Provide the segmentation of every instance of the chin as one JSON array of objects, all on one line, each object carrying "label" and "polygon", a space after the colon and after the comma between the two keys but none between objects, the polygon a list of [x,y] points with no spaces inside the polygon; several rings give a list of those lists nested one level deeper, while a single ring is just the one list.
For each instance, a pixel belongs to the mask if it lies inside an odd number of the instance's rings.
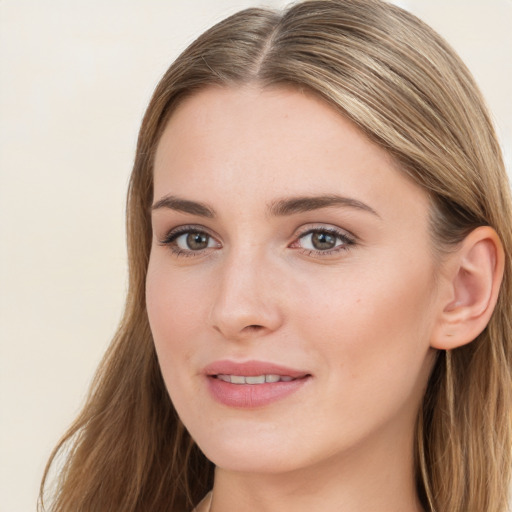
[{"label": "chin", "polygon": [[281,474],[290,472],[299,468],[301,465],[284,457],[280,454],[264,452],[261,450],[234,454],[232,451],[216,448],[210,452],[205,450],[204,452],[206,456],[215,466],[227,471],[241,473],[266,474]]},{"label": "chin", "polygon": [[229,471],[255,473],[282,473],[291,471],[303,465],[297,456],[302,452],[297,449],[297,445],[291,447],[281,435],[270,439],[268,435],[260,436],[251,433],[247,435],[230,435],[223,430],[217,435],[210,435],[194,437],[199,447],[206,457],[218,467]]}]

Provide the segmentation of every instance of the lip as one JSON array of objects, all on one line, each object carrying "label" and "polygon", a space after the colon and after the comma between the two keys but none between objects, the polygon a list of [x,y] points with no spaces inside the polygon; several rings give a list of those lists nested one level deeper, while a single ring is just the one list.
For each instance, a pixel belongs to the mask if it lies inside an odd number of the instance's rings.
[{"label": "lip", "polygon": [[309,375],[309,372],[297,369],[294,369],[268,362],[258,361],[255,360],[243,362],[237,362],[229,360],[223,360],[212,363],[205,367],[203,371],[207,376],[211,376],[221,374],[255,376],[266,374],[274,374],[282,376],[288,376],[297,379]]},{"label": "lip", "polygon": [[[311,374],[306,371],[292,368],[268,362],[258,361],[237,362],[228,360],[221,360],[206,366],[203,371],[207,381],[209,391],[214,399],[218,402],[229,407],[248,409],[262,407],[283,399],[300,390],[311,378]],[[244,376],[277,375],[284,377],[290,377],[294,380],[286,382],[282,381],[259,384],[234,384],[216,378],[218,374]]]}]

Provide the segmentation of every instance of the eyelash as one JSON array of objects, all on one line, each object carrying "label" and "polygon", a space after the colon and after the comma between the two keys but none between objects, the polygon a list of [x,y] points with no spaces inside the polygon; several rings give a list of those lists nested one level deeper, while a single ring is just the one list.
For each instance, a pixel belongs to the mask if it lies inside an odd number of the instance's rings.
[{"label": "eyelash", "polygon": [[[331,256],[347,250],[356,243],[355,237],[346,232],[333,227],[320,226],[307,229],[296,236],[294,241],[288,247],[299,249],[301,253],[308,256],[325,257]],[[181,236],[185,234],[192,234],[205,235],[209,240],[216,239],[202,227],[190,225],[185,225],[172,230],[166,235],[164,239],[159,241],[160,245],[169,247],[174,256],[181,257],[194,257],[203,256],[206,251],[212,247],[208,247],[199,250],[183,249],[177,246],[176,240]],[[341,244],[336,246],[331,249],[322,250],[316,249],[307,249],[297,245],[299,240],[303,239],[307,236],[316,233],[320,233],[332,235],[336,239],[336,243],[341,240]]]},{"label": "eyelash", "polygon": [[301,239],[303,239],[307,236],[317,233],[328,234],[332,236],[336,239],[336,242],[341,241],[341,244],[326,250],[299,248],[301,253],[310,256],[325,257],[332,256],[347,250],[356,243],[355,237],[351,236],[346,232],[333,227],[320,226],[307,229],[307,230],[297,235],[296,240],[288,247],[292,247]]},{"label": "eyelash", "polygon": [[176,245],[176,241],[179,237],[185,234],[198,234],[207,236],[210,240],[215,238],[202,228],[197,226],[189,225],[185,225],[174,229],[169,232],[164,239],[159,242],[161,245],[169,247],[173,255],[180,257],[196,257],[204,254],[205,249],[196,251],[189,249],[190,250],[182,249]]}]

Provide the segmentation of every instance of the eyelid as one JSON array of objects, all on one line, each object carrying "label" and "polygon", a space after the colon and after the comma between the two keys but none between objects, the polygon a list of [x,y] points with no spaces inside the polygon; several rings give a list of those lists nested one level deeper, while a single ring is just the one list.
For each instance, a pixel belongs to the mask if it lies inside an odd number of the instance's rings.
[{"label": "eyelid", "polygon": [[[211,231],[202,225],[181,225],[168,230],[164,237],[158,240],[160,245],[168,247],[171,251],[171,252],[177,256],[201,256],[208,252],[221,246],[217,236],[211,233]],[[216,241],[219,246],[214,248],[209,247],[199,250],[188,250],[177,247],[174,243],[179,237],[187,233],[199,233],[207,235],[210,238]]]},{"label": "eyelid", "polygon": [[322,231],[331,233],[342,238],[349,240],[354,243],[359,239],[351,232],[347,230],[331,224],[308,224],[298,228],[294,237],[299,238],[311,233],[320,232]]},{"label": "eyelid", "polygon": [[169,243],[176,238],[181,235],[185,233],[192,232],[203,233],[213,238],[216,238],[208,229],[203,226],[190,224],[191,225],[182,225],[174,227],[167,231],[163,238],[158,241],[164,244]]},{"label": "eyelid", "polygon": [[[302,226],[294,236],[293,241],[288,247],[299,250],[304,254],[310,256],[327,257],[335,255],[342,251],[346,251],[357,243],[357,237],[347,230],[328,224],[317,224],[315,225],[308,225]],[[329,233],[344,242],[330,249],[323,250],[317,249],[307,249],[297,244],[300,240],[308,235],[319,232]]]}]

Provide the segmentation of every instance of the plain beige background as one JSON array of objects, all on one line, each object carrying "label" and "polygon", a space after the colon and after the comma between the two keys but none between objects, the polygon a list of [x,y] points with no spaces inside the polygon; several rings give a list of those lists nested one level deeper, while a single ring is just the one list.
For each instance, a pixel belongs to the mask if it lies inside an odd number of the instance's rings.
[{"label": "plain beige background", "polygon": [[[116,327],[122,311],[126,282],[124,227],[124,201],[139,122],[154,86],[177,53],[212,23],[237,10],[252,5],[284,6],[287,1],[197,0],[0,0],[0,497],[0,512],[34,511],[39,481],[49,452],[81,406],[95,368]],[[395,2],[417,14],[443,34],[465,59],[481,86],[493,111],[506,152],[508,170],[512,169],[512,0],[407,0]]]}]

